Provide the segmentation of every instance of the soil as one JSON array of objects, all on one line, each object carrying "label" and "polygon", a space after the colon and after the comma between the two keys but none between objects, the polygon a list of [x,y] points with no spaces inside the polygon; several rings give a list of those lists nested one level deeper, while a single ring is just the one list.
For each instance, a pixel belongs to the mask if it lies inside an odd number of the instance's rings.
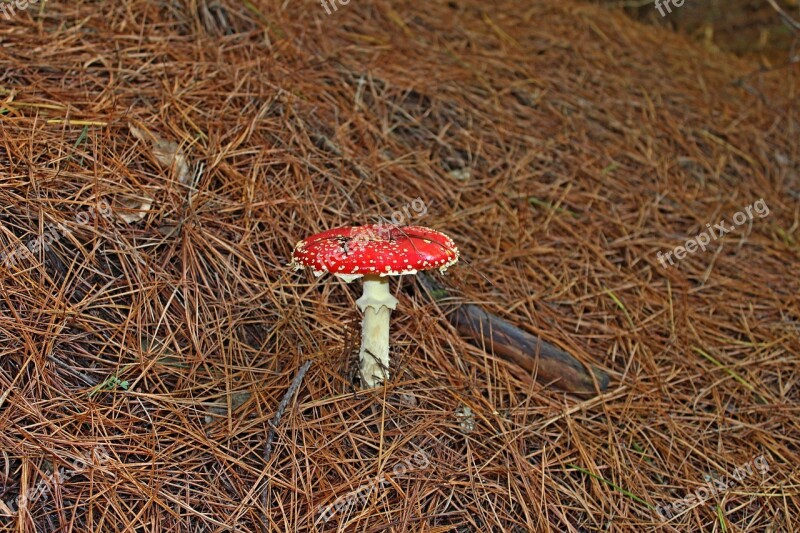
[{"label": "soil", "polygon": [[[800,532],[800,159],[797,64],[767,70],[749,50],[742,58],[596,5],[566,0],[377,0],[320,5],[316,0],[78,0],[28,3],[0,26],[0,533],[481,532]],[[296,242],[327,229],[392,220],[442,230],[462,252],[458,264],[432,275],[449,296],[425,297],[413,276],[392,279],[390,377],[381,387],[361,391],[357,382],[361,285],[289,267]],[[472,303],[609,377],[605,392],[597,379],[586,383],[589,396],[570,394],[533,347],[524,366],[502,357],[487,335],[467,340],[445,315],[450,305]]]},{"label": "soil", "polygon": [[[709,47],[743,56],[751,56],[769,65],[777,65],[788,61],[798,53],[798,30],[782,19],[773,7],[764,0],[687,0],[680,8],[672,6],[672,13],[665,11],[662,17],[653,0],[637,2],[614,0],[602,0],[603,4],[612,9],[624,9],[627,14],[640,21],[669,28],[687,35]],[[797,0],[779,0],[778,5],[796,21],[800,21],[800,9]]]}]

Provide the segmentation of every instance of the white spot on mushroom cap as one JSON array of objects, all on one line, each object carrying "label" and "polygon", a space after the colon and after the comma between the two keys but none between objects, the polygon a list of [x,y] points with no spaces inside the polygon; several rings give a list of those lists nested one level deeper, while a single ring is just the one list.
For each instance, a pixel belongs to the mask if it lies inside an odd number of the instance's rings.
[{"label": "white spot on mushroom cap", "polygon": [[[452,240],[444,234],[427,228],[414,226],[405,226],[401,228],[387,228],[383,226],[366,225],[368,226],[340,228],[329,230],[298,242],[294,250],[292,266],[296,269],[300,269],[304,266],[311,266],[317,275],[326,272],[345,275],[359,271],[381,275],[404,275],[421,270],[437,268],[444,269],[457,261],[459,253]],[[358,259],[363,259],[364,263],[358,265]],[[408,253],[408,257],[402,255],[403,250]]]}]

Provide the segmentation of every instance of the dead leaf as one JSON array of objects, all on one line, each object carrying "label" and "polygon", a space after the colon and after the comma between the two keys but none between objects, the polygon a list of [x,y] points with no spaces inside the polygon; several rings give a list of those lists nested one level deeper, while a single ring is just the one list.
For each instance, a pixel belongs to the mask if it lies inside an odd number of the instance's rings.
[{"label": "dead leaf", "polygon": [[230,393],[230,410],[229,412],[228,400],[228,396],[223,396],[207,409],[210,414],[205,416],[205,423],[210,424],[214,421],[215,417],[223,417],[227,418],[234,411],[240,407],[250,398],[251,394],[249,391],[238,391]]},{"label": "dead leaf", "polygon": [[169,168],[174,168],[176,178],[182,184],[186,184],[189,180],[191,176],[191,170],[186,157],[180,149],[178,143],[161,139],[157,139],[152,146],[153,154],[159,163]]},{"label": "dead leaf", "polygon": [[125,223],[132,224],[141,221],[146,217],[153,203],[153,198],[142,196],[121,196],[116,199],[121,206],[117,206],[115,212]]},{"label": "dead leaf", "polygon": [[170,169],[174,168],[176,177],[180,183],[185,184],[190,180],[192,174],[191,167],[186,156],[180,149],[179,143],[162,139],[143,127],[142,128],[129,124],[129,129],[131,133],[136,139],[150,144],[153,155],[160,164]]},{"label": "dead leaf", "polygon": [[470,180],[471,176],[471,169],[467,168],[462,168],[458,169],[450,170],[449,175],[455,179],[462,181]]},{"label": "dead leaf", "polygon": [[474,429],[476,424],[474,415],[472,411],[469,406],[462,404],[456,411],[456,417],[463,432],[463,433],[467,434],[471,433]]},{"label": "dead leaf", "polygon": [[129,125],[129,129],[132,135],[139,140],[145,142],[153,138],[153,135],[148,131],[144,130],[132,125]]}]

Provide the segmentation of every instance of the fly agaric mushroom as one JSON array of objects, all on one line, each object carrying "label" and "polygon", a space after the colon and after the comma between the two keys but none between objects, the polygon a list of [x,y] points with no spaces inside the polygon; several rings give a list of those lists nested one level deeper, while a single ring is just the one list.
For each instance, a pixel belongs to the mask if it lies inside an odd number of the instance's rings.
[{"label": "fly agaric mushroom", "polygon": [[390,293],[388,277],[393,276],[414,274],[418,271],[438,268],[442,272],[458,261],[459,253],[453,241],[442,233],[424,227],[414,226],[396,227],[379,225],[337,228],[325,231],[298,242],[294,250],[292,264],[294,268],[311,267],[317,277],[328,271],[348,283],[360,277],[364,278],[363,294],[356,302],[363,314],[361,347],[359,352],[361,381],[365,388],[376,386],[389,377],[389,326],[391,313],[399,301]]}]

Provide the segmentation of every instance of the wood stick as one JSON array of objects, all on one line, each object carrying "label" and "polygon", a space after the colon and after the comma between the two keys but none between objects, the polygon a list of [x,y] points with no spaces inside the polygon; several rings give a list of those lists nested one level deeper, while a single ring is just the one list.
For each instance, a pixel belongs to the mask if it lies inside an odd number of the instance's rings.
[{"label": "wood stick", "polygon": [[416,277],[431,300],[442,307],[450,321],[462,336],[506,360],[513,363],[523,370],[528,377],[533,376],[540,383],[553,385],[560,389],[582,397],[591,397],[607,390],[609,382],[609,375],[595,367],[588,368],[570,354],[543,340],[520,329],[509,322],[491,313],[476,305],[459,303],[451,297],[447,289],[430,275],[419,271]]},{"label": "wood stick", "polygon": [[[280,420],[290,401],[294,396],[299,388],[305,375],[312,364],[314,360],[307,360],[300,368],[280,403],[273,418],[269,422],[269,429],[263,453],[263,458],[265,465],[265,469],[271,457],[273,443]],[[264,520],[263,531],[270,531],[267,525],[269,523],[266,514],[269,507],[269,478],[265,478],[262,496],[262,503],[264,515]]]}]

